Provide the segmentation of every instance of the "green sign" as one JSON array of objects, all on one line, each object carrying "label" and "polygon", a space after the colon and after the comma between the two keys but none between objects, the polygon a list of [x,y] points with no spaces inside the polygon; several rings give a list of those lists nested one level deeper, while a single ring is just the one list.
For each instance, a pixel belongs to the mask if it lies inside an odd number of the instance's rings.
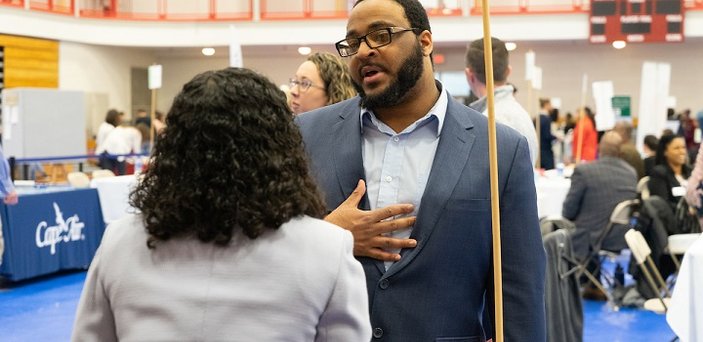
[{"label": "green sign", "polygon": [[614,111],[617,116],[624,117],[631,117],[631,96],[613,96],[611,99],[612,106]]}]

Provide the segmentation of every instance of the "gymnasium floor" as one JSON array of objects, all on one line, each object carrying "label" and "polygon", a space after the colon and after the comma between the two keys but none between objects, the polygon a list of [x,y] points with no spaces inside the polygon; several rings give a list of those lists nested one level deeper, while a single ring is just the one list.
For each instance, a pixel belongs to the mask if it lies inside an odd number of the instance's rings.
[{"label": "gymnasium floor", "polygon": [[[0,284],[0,340],[5,342],[26,341],[69,341],[76,308],[86,273],[82,271],[64,273],[16,284]],[[670,342],[675,336],[665,321],[665,316],[641,310],[623,308],[617,312],[612,311],[605,302],[584,301],[584,342],[596,341],[627,342],[633,341]]]}]

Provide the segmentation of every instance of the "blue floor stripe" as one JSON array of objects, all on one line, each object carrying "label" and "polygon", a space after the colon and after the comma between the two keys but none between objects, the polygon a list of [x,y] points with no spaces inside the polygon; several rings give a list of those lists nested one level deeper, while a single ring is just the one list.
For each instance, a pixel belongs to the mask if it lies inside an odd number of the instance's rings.
[{"label": "blue floor stripe", "polygon": [[[85,277],[86,272],[74,272],[43,278],[39,280],[17,284],[10,287],[0,288],[0,338],[3,342],[26,341],[69,341],[77,304]],[[675,337],[665,320],[665,316],[642,310],[623,308],[615,312],[604,302],[588,301],[584,302],[584,342],[599,341],[623,342],[638,341],[669,342]]]}]

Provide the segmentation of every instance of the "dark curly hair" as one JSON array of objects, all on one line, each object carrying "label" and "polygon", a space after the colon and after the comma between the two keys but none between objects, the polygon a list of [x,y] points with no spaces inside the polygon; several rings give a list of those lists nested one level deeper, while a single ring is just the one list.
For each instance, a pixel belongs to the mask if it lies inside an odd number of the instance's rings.
[{"label": "dark curly hair", "polygon": [[240,230],[253,240],[268,229],[276,229],[293,217],[304,215],[320,218],[325,214],[325,208],[315,184],[309,173],[301,136],[286,103],[285,95],[269,80],[253,71],[239,68],[228,68],[221,70],[202,73],[186,84],[175,99],[167,117],[167,125],[154,148],[152,161],[142,180],[130,195],[130,203],[141,211],[143,221],[150,236],[146,245],[153,249],[156,242],[178,237],[196,237],[201,241],[224,245],[230,242],[235,231]]}]

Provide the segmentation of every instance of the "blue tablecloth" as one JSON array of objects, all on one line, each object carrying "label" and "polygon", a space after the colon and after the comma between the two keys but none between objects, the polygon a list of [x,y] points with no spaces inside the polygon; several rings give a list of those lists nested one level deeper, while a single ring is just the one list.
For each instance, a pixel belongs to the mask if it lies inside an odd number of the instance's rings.
[{"label": "blue tablecloth", "polygon": [[100,242],[105,228],[101,212],[97,191],[93,189],[63,189],[59,191],[53,190],[20,193],[19,203],[13,206],[1,205],[0,212],[4,242],[4,251],[0,268],[0,275],[14,281],[47,274],[66,269],[84,268],[88,267]]}]

